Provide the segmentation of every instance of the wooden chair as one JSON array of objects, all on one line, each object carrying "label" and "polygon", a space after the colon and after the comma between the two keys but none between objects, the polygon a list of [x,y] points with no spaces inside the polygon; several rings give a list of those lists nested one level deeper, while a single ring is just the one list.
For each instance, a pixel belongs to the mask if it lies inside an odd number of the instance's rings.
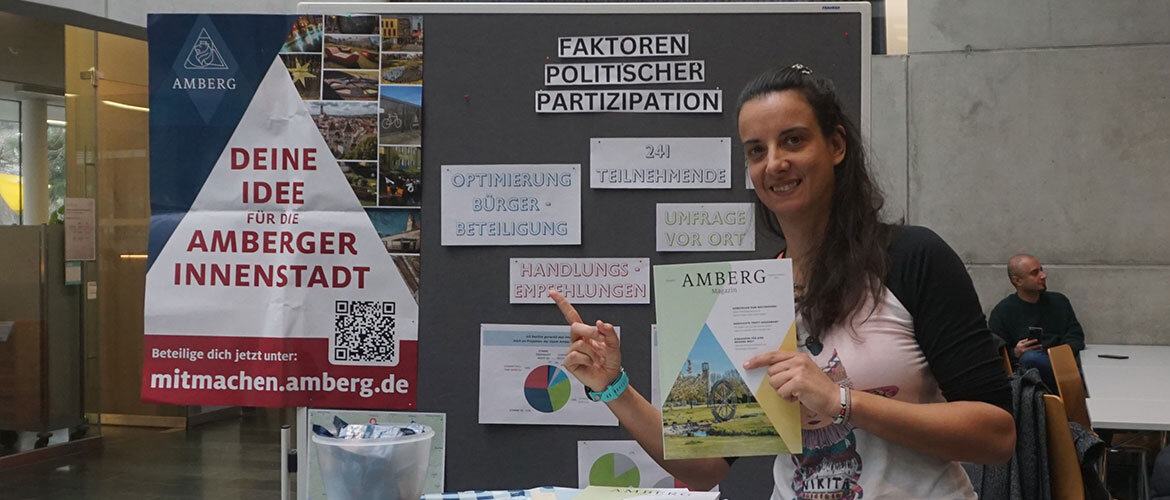
[{"label": "wooden chair", "polygon": [[1084,500],[1084,486],[1080,464],[1074,444],[1064,406],[1060,398],[1046,393],[1043,397],[1046,415],[1047,449],[1052,500]]},{"label": "wooden chair", "polygon": [[1000,352],[1002,360],[1003,365],[1007,375],[1010,376],[1013,374],[1013,369],[1007,345],[1000,348]]},{"label": "wooden chair", "polygon": [[[1063,403],[1068,420],[1076,422],[1091,432],[1097,433],[1091,428],[1091,421],[1085,401],[1085,387],[1076,363],[1075,357],[1069,345],[1060,345],[1048,349],[1049,356],[1061,401]],[[1099,466],[1103,481],[1106,477],[1107,458],[1110,452],[1136,453],[1141,466],[1140,470],[1148,470],[1149,451],[1140,446],[1118,445],[1114,436],[1102,436],[1106,442],[1108,449]],[[1148,477],[1144,472],[1137,474],[1138,487],[1141,499],[1148,498],[1149,486]]]},{"label": "wooden chair", "polygon": [[1084,385],[1071,348],[1067,345],[1060,345],[1047,349],[1060,397],[1066,411],[1068,420],[1078,423],[1086,429],[1092,428],[1085,400]]}]

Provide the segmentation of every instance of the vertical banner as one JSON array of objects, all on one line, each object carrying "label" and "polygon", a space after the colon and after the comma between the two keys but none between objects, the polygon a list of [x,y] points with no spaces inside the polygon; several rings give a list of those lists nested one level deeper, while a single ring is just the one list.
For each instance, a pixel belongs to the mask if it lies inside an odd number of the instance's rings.
[{"label": "vertical banner", "polygon": [[[421,216],[418,206],[421,130],[417,117],[386,116],[387,94],[399,109],[421,92],[421,17],[383,19],[377,16],[151,15],[147,23],[150,48],[151,219],[146,287],[142,399],[147,402],[196,405],[315,406],[362,409],[414,409],[417,375],[418,246]],[[385,55],[382,49],[404,50],[412,51]]]}]

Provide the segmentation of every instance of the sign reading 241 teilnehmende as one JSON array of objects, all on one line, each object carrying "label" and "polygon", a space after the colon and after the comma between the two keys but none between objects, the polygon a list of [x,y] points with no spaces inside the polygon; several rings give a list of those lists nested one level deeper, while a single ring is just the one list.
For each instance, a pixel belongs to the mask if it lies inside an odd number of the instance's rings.
[{"label": "sign reading 241 teilnehmende", "polygon": [[176,404],[269,406],[324,406],[358,408],[412,408],[416,402],[417,304],[308,110],[279,52],[290,32],[310,34],[321,27],[296,16],[259,16],[153,15],[149,17],[152,221],[146,283],[143,400]]}]

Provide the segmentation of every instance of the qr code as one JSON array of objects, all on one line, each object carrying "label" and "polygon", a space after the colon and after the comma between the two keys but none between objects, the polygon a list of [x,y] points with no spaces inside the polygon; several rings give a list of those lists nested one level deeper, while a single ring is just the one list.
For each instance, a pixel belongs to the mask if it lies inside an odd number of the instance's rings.
[{"label": "qr code", "polygon": [[398,361],[398,341],[396,337],[395,302],[385,301],[336,300],[334,310],[335,316],[334,331],[330,344],[330,362],[334,364],[349,365],[396,365]]}]

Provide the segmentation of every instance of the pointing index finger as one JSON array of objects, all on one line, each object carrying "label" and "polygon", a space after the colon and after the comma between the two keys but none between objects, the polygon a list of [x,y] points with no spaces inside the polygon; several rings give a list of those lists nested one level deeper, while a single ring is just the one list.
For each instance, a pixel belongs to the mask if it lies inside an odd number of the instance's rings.
[{"label": "pointing index finger", "polygon": [[798,354],[793,352],[776,350],[777,351],[769,351],[755,355],[743,364],[746,369],[753,369],[758,367],[770,365],[781,362],[796,356]]},{"label": "pointing index finger", "polygon": [[575,323],[582,323],[581,318],[575,309],[559,291],[555,290],[550,290],[548,294],[555,302],[567,322],[571,325]]}]

